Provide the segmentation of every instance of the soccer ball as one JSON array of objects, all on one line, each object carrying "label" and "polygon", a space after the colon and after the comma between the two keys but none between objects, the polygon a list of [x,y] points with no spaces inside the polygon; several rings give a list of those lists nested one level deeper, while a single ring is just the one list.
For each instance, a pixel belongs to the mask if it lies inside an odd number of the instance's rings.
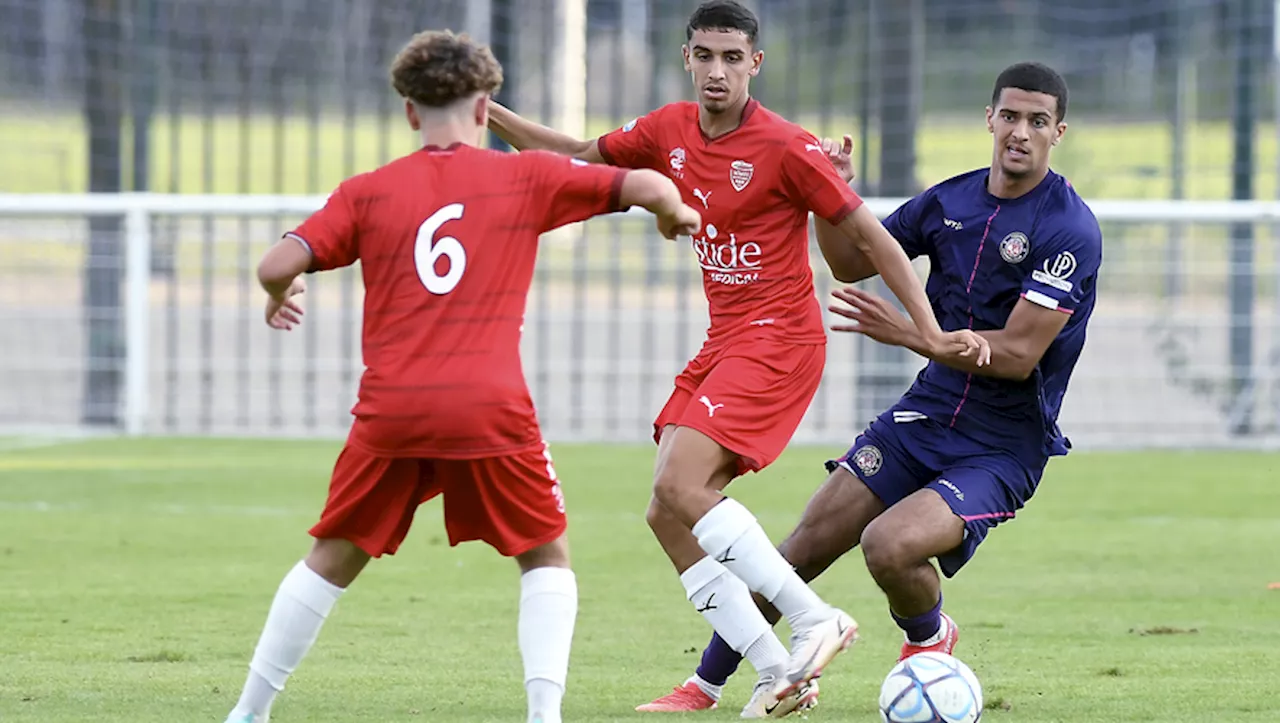
[{"label": "soccer ball", "polygon": [[937,652],[924,652],[912,656],[898,663],[887,675],[882,685],[879,701],[879,709],[883,723],[975,723],[980,720],[983,707],[982,691],[979,681],[967,665],[953,656]]}]

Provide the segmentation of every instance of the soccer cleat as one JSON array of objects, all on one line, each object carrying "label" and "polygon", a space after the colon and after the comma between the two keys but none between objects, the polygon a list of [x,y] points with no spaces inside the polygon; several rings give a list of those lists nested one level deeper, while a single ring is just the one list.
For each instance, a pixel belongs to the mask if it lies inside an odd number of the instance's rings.
[{"label": "soccer cleat", "polygon": [[718,708],[718,701],[710,696],[691,678],[682,685],[674,688],[672,693],[645,704],[635,707],[637,712],[689,712],[703,710],[712,710]]},{"label": "soccer cleat", "polygon": [[774,696],[772,690],[777,681],[771,675],[759,680],[755,686],[752,696],[739,717],[746,719],[780,718],[795,712],[802,713],[812,709],[817,704],[818,684],[816,679],[798,689],[796,693],[780,701]]},{"label": "soccer cleat", "polygon": [[794,693],[804,685],[822,674],[826,666],[857,639],[858,627],[856,621],[841,610],[830,608],[829,616],[815,624],[794,632],[791,638],[791,651],[786,673],[775,688],[774,695],[781,700]]},{"label": "soccer cleat", "polygon": [[226,723],[268,723],[268,717],[262,717],[260,718],[251,713],[240,716],[233,715],[227,719]]},{"label": "soccer cleat", "polygon": [[928,645],[917,645],[908,641],[903,643],[899,661],[905,660],[913,655],[926,652],[938,652],[951,655],[958,641],[958,628],[952,619],[943,612],[941,615],[942,625],[946,628],[938,642]]},{"label": "soccer cleat", "polygon": [[818,705],[819,688],[818,679],[814,678],[803,688],[799,691],[798,696],[800,701],[796,711],[802,714],[814,709]]}]

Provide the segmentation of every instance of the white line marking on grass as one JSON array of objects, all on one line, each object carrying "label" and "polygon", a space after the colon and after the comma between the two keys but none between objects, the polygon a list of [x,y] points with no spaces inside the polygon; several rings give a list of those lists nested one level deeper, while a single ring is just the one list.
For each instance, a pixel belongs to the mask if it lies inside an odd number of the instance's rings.
[{"label": "white line marking on grass", "polygon": [[[261,506],[152,504],[145,506],[129,508],[134,512],[158,516],[261,516],[278,517],[311,516],[318,515],[318,511],[293,508]],[[0,500],[0,511],[36,512],[45,513],[70,513],[90,511],[101,511],[115,516],[119,514],[119,509],[83,502],[54,503],[42,500],[24,501]]]}]

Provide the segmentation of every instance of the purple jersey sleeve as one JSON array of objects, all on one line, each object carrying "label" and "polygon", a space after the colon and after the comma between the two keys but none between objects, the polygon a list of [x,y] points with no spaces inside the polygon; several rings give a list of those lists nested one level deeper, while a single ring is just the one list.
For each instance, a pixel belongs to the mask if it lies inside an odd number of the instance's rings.
[{"label": "purple jersey sleeve", "polygon": [[1032,261],[1030,274],[1024,279],[1021,296],[1031,302],[1049,309],[1071,314],[1082,301],[1094,292],[1102,254],[1101,232],[1095,218],[1086,210],[1074,218],[1060,218],[1052,227],[1057,229],[1041,243],[1032,242],[1031,257]]},{"label": "purple jersey sleeve", "polygon": [[902,247],[909,258],[915,258],[930,253],[929,234],[926,225],[929,221],[930,211],[934,201],[933,189],[929,189],[912,198],[897,209],[884,220],[883,225]]}]

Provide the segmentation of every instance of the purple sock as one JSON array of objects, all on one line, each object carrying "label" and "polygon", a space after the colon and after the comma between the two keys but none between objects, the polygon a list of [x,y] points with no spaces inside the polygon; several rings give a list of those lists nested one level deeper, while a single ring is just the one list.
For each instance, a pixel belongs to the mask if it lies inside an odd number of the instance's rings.
[{"label": "purple sock", "polygon": [[901,617],[891,611],[891,615],[897,624],[906,634],[908,641],[917,642],[927,640],[936,634],[941,626],[942,599],[940,594],[938,603],[929,611],[920,615],[908,618]]},{"label": "purple sock", "polygon": [[734,650],[716,633],[704,651],[696,673],[701,679],[713,685],[722,686],[726,684],[727,680],[736,670],[744,658]]}]

